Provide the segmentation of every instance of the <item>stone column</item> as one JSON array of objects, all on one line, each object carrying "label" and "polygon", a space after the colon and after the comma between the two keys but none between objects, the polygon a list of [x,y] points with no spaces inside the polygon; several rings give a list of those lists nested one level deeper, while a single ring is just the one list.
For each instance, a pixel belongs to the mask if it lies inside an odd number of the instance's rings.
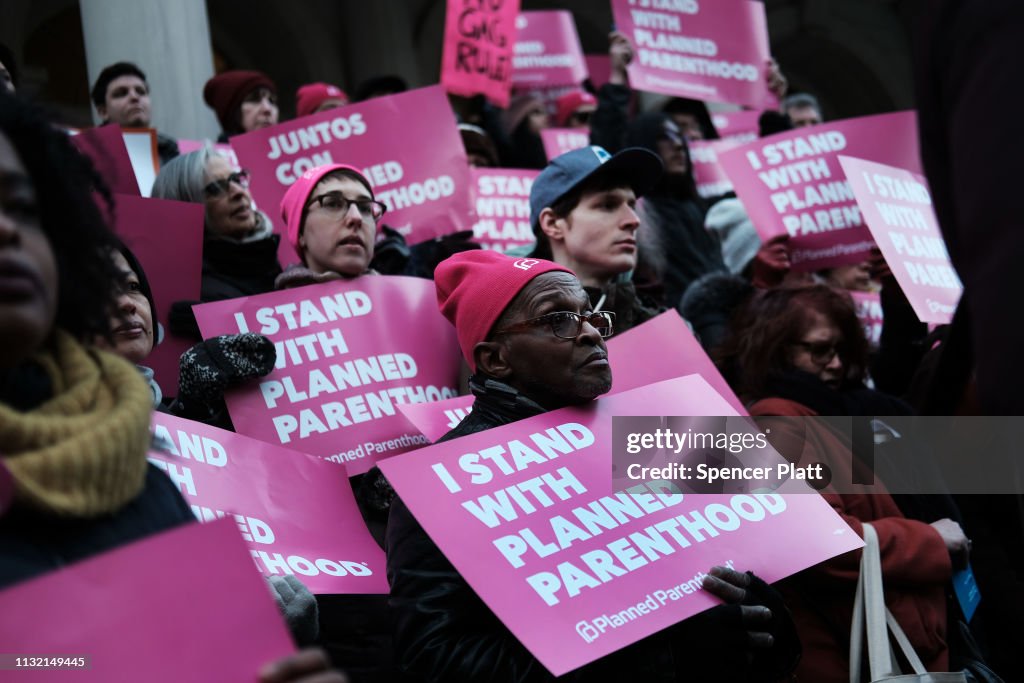
[{"label": "stone column", "polygon": [[104,67],[120,60],[136,63],[146,75],[151,90],[153,125],[161,132],[175,137],[192,138],[215,138],[220,129],[213,114],[202,100],[202,87],[213,74],[213,60],[205,0],[80,0],[85,48],[90,87]]}]

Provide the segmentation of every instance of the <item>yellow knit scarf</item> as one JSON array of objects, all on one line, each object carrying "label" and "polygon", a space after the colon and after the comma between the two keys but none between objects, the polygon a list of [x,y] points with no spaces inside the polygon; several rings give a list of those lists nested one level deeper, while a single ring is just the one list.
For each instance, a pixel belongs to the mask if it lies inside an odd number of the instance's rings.
[{"label": "yellow knit scarf", "polygon": [[54,396],[33,410],[24,414],[0,403],[0,455],[14,479],[14,507],[27,507],[63,517],[95,517],[116,511],[139,494],[144,484],[151,412],[151,394],[136,367],[112,354],[85,348],[66,333],[57,330],[53,342],[35,358],[51,377]]}]

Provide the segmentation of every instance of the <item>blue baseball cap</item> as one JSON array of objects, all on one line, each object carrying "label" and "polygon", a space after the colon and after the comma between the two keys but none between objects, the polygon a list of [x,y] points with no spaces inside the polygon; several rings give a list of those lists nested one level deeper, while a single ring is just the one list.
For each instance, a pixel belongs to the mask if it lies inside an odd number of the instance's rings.
[{"label": "blue baseball cap", "polygon": [[659,156],[647,149],[636,147],[624,149],[613,156],[601,146],[589,146],[562,154],[551,161],[533,182],[530,194],[530,223],[536,229],[540,213],[544,208],[549,207],[599,172],[621,177],[624,185],[631,187],[638,198],[651,190],[662,176],[664,168]]}]

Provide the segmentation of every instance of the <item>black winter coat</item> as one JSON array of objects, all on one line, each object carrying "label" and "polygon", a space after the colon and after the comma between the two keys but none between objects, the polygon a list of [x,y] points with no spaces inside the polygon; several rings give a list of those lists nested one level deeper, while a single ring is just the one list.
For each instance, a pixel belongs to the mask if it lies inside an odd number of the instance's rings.
[{"label": "black winter coat", "polygon": [[0,588],[25,580],[177,526],[195,520],[189,507],[168,477],[152,465],[148,465],[144,487],[139,495],[116,513],[94,519],[62,519],[32,514],[24,511],[13,511],[0,518]]},{"label": "black winter coat", "polygon": [[245,296],[249,296],[275,291],[274,281],[282,270],[277,258],[280,235],[274,234],[267,238],[249,242],[239,242],[211,239],[204,240],[201,294],[201,300],[205,302],[225,300]]}]

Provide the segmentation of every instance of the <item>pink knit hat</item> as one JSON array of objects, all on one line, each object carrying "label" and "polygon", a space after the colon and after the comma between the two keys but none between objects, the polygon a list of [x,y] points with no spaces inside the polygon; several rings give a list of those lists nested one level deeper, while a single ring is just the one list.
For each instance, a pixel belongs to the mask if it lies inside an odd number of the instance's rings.
[{"label": "pink knit hat", "polygon": [[570,270],[549,260],[511,257],[492,250],[472,250],[458,253],[441,262],[436,268],[434,276],[439,308],[444,316],[454,325],[463,355],[472,370],[476,371],[473,353],[476,344],[486,339],[495,323],[510,303],[531,280],[547,272],[558,271],[575,274]]},{"label": "pink knit hat", "polygon": [[352,166],[340,164],[331,164],[312,168],[301,175],[287,190],[281,202],[280,209],[282,218],[286,225],[286,238],[301,259],[302,255],[299,241],[304,215],[304,209],[314,188],[327,175],[338,170],[345,170],[354,173],[370,193],[372,199],[374,196],[372,187],[360,170]]},{"label": "pink knit hat", "polygon": [[349,99],[346,93],[338,87],[327,83],[319,82],[301,86],[296,92],[296,116],[301,117],[314,113],[318,107],[328,100],[337,100],[343,105],[348,103]]}]

